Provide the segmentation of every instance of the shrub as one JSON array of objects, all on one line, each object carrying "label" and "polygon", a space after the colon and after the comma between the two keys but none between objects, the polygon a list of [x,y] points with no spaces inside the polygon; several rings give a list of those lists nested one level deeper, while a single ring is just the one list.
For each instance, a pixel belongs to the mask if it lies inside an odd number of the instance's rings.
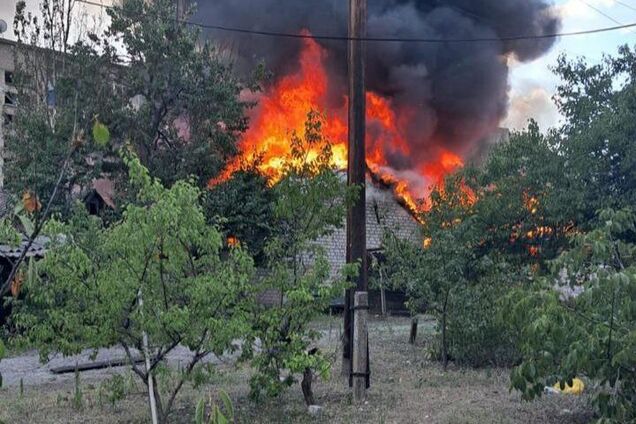
[{"label": "shrub", "polygon": [[451,301],[447,333],[450,357],[458,364],[477,367],[486,366],[505,366],[513,364],[519,360],[516,337],[505,317],[504,305],[498,300],[506,293],[506,288],[498,287],[485,284],[478,284],[459,290]]},{"label": "shrub", "polygon": [[[146,385],[150,399],[156,401],[159,422],[165,423],[180,389],[203,367],[201,363],[208,354],[220,355],[238,348],[236,340],[243,338],[251,331],[247,313],[253,307],[252,260],[238,247],[227,253],[222,250],[222,237],[215,227],[207,225],[199,200],[201,193],[191,182],[179,181],[169,188],[152,178],[136,157],[125,156],[133,186],[138,188],[137,203],[126,206],[122,220],[105,229],[80,206],[68,224],[51,222],[47,229],[53,242],[45,258],[37,264],[37,278],[28,279],[24,288],[25,298],[18,305],[16,321],[24,339],[38,349],[43,360],[49,353],[76,354],[83,350],[118,345],[125,350],[133,371]],[[166,375],[166,356],[179,345],[189,348],[191,352],[183,369],[167,381],[161,378]],[[146,364],[138,366],[132,353],[133,348],[141,353]]]},{"label": "shrub", "polygon": [[[519,338],[523,362],[511,372],[511,386],[521,392],[526,400],[541,396],[545,385],[552,385],[556,382],[571,384],[573,377],[588,377],[595,385],[592,401],[603,423],[620,423],[636,421],[636,245],[629,241],[636,231],[636,215],[629,209],[617,211],[607,210],[600,213],[597,227],[588,233],[576,234],[573,238],[572,249],[564,253],[551,264],[553,277],[538,280],[534,291],[512,292],[507,300],[510,306],[510,316],[520,330]],[[567,290],[555,290],[554,285],[557,278],[566,281],[565,289],[576,285],[583,289],[578,296]]]}]

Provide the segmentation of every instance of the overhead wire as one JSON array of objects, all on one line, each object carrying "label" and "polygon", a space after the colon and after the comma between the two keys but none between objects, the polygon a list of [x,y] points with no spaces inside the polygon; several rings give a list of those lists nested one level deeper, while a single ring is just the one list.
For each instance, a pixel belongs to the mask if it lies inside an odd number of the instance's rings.
[{"label": "overhead wire", "polygon": [[[241,34],[283,38],[296,39],[307,39],[331,41],[349,41],[382,42],[425,43],[473,43],[494,42],[521,41],[546,39],[604,33],[624,29],[630,29],[636,27],[636,22],[627,24],[622,24],[615,26],[568,32],[542,34],[534,35],[525,35],[494,37],[462,38],[404,38],[382,37],[354,37],[320,34],[294,33],[271,31],[254,30],[243,28],[206,24],[178,19],[178,22],[203,29],[208,29]],[[102,7],[113,7],[89,0],[76,0],[77,2]]]},{"label": "overhead wire", "polygon": [[[602,16],[611,21],[619,25],[623,25],[623,23],[614,18],[610,15],[604,12],[587,1],[585,0],[578,0],[582,3]],[[629,29],[629,31],[635,34],[636,34],[632,29]]]},{"label": "overhead wire", "polygon": [[636,7],[634,6],[632,6],[622,1],[618,0],[614,0],[616,3],[620,5],[633,11],[636,11]]}]

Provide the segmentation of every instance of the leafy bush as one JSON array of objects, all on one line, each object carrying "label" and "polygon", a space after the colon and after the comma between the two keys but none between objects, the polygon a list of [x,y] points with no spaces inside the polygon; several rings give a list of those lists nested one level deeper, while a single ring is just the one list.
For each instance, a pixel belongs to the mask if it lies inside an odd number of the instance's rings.
[{"label": "leafy bush", "polygon": [[[282,179],[274,188],[275,195],[274,214],[280,232],[268,242],[265,249],[269,273],[260,286],[264,289],[272,289],[280,293],[280,302],[272,307],[258,309],[253,319],[255,334],[261,344],[253,362],[257,371],[251,382],[252,396],[257,399],[264,394],[274,397],[295,381],[295,375],[315,372],[324,378],[329,375],[330,364],[323,352],[317,350],[312,345],[320,336],[319,332],[310,328],[309,323],[326,309],[332,299],[342,294],[346,285],[344,276],[333,275],[323,248],[317,240],[343,225],[347,204],[355,194],[355,190],[347,187],[339,175],[333,171],[331,163],[332,156],[330,143],[321,136],[322,116],[310,111],[303,137],[293,134],[291,154],[285,158],[282,173]],[[355,270],[346,267],[345,274]],[[288,372],[287,376],[282,376],[283,371]]]},{"label": "leafy bush", "polygon": [[[219,355],[238,349],[236,340],[243,338],[251,331],[247,312],[253,308],[252,261],[239,247],[227,253],[222,251],[222,237],[215,227],[207,225],[199,200],[201,193],[191,182],[179,181],[168,189],[152,177],[135,156],[124,156],[129,167],[132,185],[138,189],[137,204],[126,207],[122,220],[104,229],[97,219],[88,216],[81,206],[68,224],[51,222],[47,230],[54,241],[45,258],[37,264],[37,277],[25,282],[25,299],[19,305],[16,321],[26,341],[36,347],[44,360],[51,351],[67,355],[78,353],[84,349],[96,349],[117,344],[124,348],[134,372],[147,385],[149,398],[155,398],[160,422],[166,422],[178,392],[202,366],[201,362],[209,353]],[[166,355],[179,345],[189,348],[191,353],[182,371],[164,383]],[[133,357],[133,348],[142,353],[145,364],[139,367]]]},{"label": "leafy bush", "polygon": [[234,422],[234,408],[231,400],[226,392],[221,390],[219,393],[223,406],[223,411],[215,402],[214,404],[210,398],[209,405],[209,412],[206,411],[206,402],[203,398],[197,403],[195,413],[195,424],[226,424]]},{"label": "leafy bush", "polygon": [[450,307],[451,312],[447,332],[450,357],[458,364],[478,367],[485,366],[505,366],[513,364],[519,360],[516,337],[505,317],[505,310],[500,298],[505,292],[505,288],[479,283],[458,291],[452,299]]},{"label": "leafy bush", "polygon": [[[538,280],[535,290],[512,293],[508,298],[512,320],[520,331],[519,338],[524,362],[511,372],[511,385],[529,399],[542,395],[544,386],[557,382],[570,384],[575,376],[588,377],[594,384],[593,403],[603,423],[636,421],[636,245],[626,240],[632,239],[636,230],[636,215],[629,209],[618,211],[606,210],[600,213],[597,227],[588,233],[577,234],[573,237],[571,250],[564,253],[551,264],[554,277]],[[566,283],[558,290],[554,288],[555,280]],[[580,290],[572,291],[576,286]]]}]

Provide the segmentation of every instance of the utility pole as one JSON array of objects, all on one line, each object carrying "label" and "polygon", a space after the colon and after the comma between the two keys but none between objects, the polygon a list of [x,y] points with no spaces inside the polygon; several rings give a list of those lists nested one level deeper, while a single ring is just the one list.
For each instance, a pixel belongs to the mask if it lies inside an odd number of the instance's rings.
[{"label": "utility pole", "polygon": [[[343,373],[349,377],[349,386],[358,387],[361,378],[365,388],[369,386],[368,342],[366,332],[366,319],[361,323],[355,323],[356,311],[367,308],[368,305],[354,305],[354,298],[366,300],[367,296],[355,296],[355,293],[362,292],[366,293],[368,289],[366,243],[366,216],[365,181],[366,172],[365,147],[366,114],[365,65],[365,45],[360,39],[366,36],[367,0],[350,0],[348,56],[349,87],[348,140],[348,184],[360,187],[359,195],[357,201],[349,207],[347,217],[347,263],[359,263],[360,267],[358,277],[354,280],[355,288],[347,290],[345,297],[343,346]],[[361,353],[365,356],[362,361],[353,355]],[[363,345],[354,347],[354,341]],[[354,324],[357,332],[354,338]],[[355,369],[361,365],[364,369]],[[360,315],[366,318],[366,313]],[[364,334],[358,334],[361,329]]]},{"label": "utility pole", "polygon": [[176,0],[176,13],[177,19],[178,21],[182,21],[186,18],[187,6],[187,1],[185,0]]}]

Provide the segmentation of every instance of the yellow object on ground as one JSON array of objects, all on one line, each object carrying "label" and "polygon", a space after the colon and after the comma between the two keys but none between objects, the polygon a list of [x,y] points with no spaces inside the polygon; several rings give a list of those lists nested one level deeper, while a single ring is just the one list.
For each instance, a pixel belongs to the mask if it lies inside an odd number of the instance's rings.
[{"label": "yellow object on ground", "polygon": [[571,386],[566,383],[564,389],[562,390],[559,381],[552,387],[556,390],[562,393],[567,394],[580,395],[583,391],[585,386],[582,380],[578,378],[574,378]]}]

